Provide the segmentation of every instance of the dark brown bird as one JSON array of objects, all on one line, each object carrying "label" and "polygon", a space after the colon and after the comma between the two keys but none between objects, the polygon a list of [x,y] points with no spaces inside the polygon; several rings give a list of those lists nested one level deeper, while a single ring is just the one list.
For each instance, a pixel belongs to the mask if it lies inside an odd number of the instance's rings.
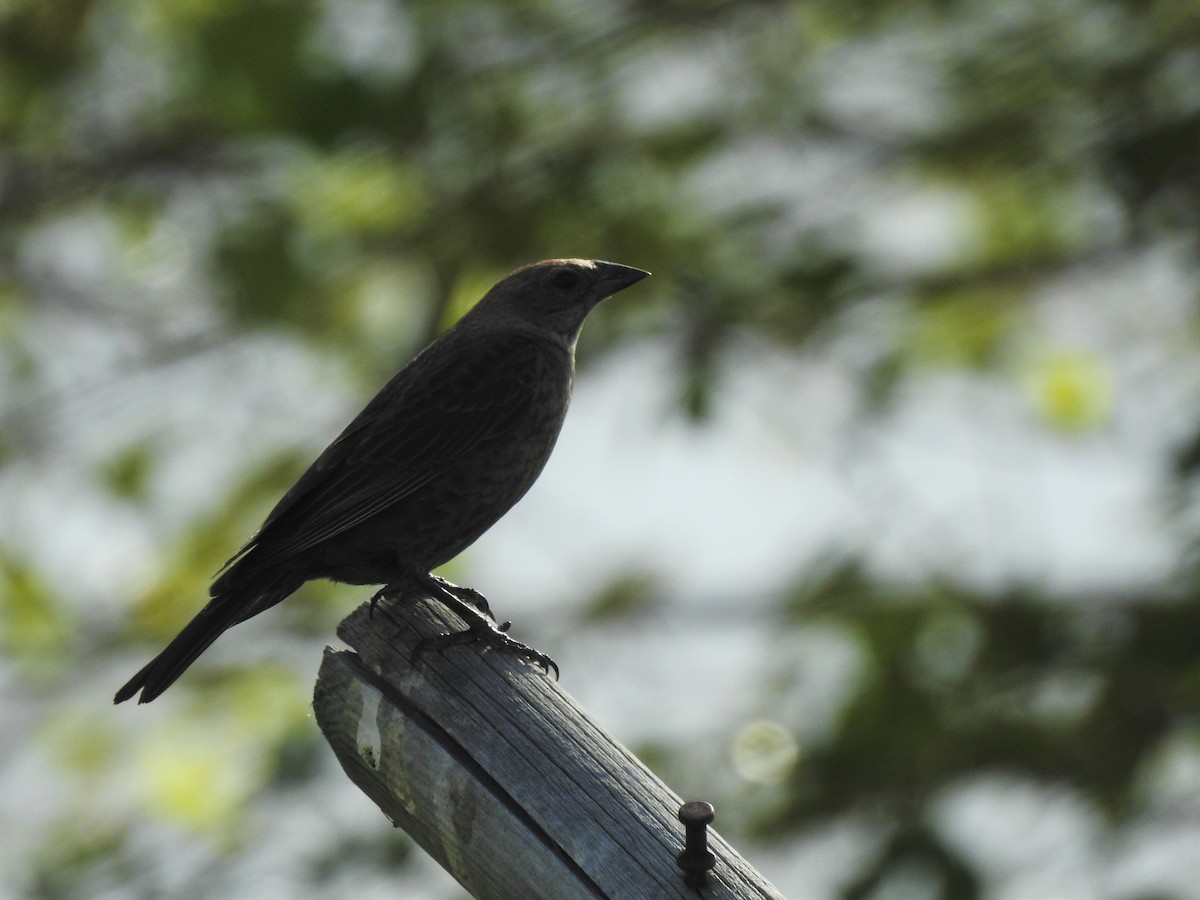
[{"label": "dark brown bird", "polygon": [[565,416],[572,389],[575,345],[585,318],[600,301],[644,278],[648,272],[610,262],[557,258],[519,268],[494,286],[472,310],[395,375],[279,501],[254,537],[231,559],[210,588],[210,601],[167,647],[115,694],[117,704],[141,692],[139,703],[150,702],[172,684],[223,631],[279,603],[308,580],[323,578],[350,584],[384,584],[381,594],[420,587],[464,616],[470,625],[465,633],[443,636],[448,644],[467,639],[507,648],[551,668],[551,660],[511,638],[479,613],[488,609],[481,596],[429,574],[473,543],[527,492],[546,464]]}]

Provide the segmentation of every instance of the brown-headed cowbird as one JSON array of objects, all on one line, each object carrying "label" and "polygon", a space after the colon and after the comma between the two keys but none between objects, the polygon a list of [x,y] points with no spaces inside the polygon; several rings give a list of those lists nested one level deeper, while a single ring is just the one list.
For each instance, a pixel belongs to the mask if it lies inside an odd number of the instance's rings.
[{"label": "brown-headed cowbird", "polygon": [[115,694],[117,704],[140,692],[139,703],[150,702],[172,684],[223,631],[277,604],[309,580],[323,578],[350,584],[384,584],[381,594],[419,587],[463,615],[469,626],[466,632],[444,636],[450,644],[464,638],[510,649],[550,669],[550,659],[512,639],[479,612],[488,608],[480,596],[429,574],[473,543],[527,492],[547,462],[563,422],[572,390],[575,345],[585,318],[600,301],[646,277],[643,270],[603,261],[558,258],[521,267],[496,284],[472,310],[395,375],[279,501],[254,537],[228,562],[211,587],[209,602],[167,647]]}]

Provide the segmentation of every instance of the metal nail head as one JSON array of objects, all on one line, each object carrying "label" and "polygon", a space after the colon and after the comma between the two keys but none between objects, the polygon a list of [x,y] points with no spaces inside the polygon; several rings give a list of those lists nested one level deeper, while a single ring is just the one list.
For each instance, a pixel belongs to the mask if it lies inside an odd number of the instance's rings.
[{"label": "metal nail head", "polygon": [[707,827],[715,818],[714,806],[702,801],[690,801],[679,807],[678,818],[685,827],[685,845],[683,851],[676,856],[677,865],[684,871],[686,885],[693,887],[700,887],[707,881],[707,874],[715,865],[716,859],[713,853],[708,850],[707,841]]}]

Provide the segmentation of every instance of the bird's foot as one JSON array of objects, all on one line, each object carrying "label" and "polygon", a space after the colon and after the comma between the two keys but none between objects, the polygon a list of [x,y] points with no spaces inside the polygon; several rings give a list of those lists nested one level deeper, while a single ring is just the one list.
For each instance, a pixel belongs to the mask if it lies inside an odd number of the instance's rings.
[{"label": "bird's foot", "polygon": [[487,600],[481,593],[471,588],[455,584],[439,576],[431,575],[432,579],[444,589],[459,599],[474,606],[478,611],[494,620],[494,616],[491,611]]},{"label": "bird's foot", "polygon": [[512,638],[506,633],[512,623],[507,622],[497,625],[483,614],[491,615],[485,599],[476,591],[454,585],[436,576],[427,575],[417,580],[419,585],[466,621],[468,627],[462,631],[436,635],[423,639],[413,648],[412,659],[415,664],[421,655],[431,650],[441,651],[457,644],[480,642],[486,646],[512,653],[541,667],[548,673],[553,669],[555,680],[560,676],[558,666],[550,657]]},{"label": "bird's foot", "polygon": [[415,665],[423,654],[432,651],[441,652],[449,647],[469,643],[476,643],[518,656],[540,667],[548,674],[552,671],[556,681],[559,677],[559,669],[553,659],[537,650],[509,636],[507,632],[511,622],[494,625],[480,617],[470,621],[465,630],[435,635],[423,639],[414,647],[411,658]]}]

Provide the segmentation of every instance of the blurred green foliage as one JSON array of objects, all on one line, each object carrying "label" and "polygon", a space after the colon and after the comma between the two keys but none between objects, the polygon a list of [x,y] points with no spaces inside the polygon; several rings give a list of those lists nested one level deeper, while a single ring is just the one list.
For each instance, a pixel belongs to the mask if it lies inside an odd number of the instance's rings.
[{"label": "blurred green foliage", "polygon": [[0,556],[0,652],[31,674],[51,672],[61,669],[64,654],[70,651],[78,625],[69,607],[58,597],[38,571],[27,561],[6,553]]},{"label": "blurred green foliage", "polygon": [[[0,463],[27,464],[60,436],[39,412],[64,388],[27,341],[26,326],[37,316],[63,312],[136,344],[121,366],[154,368],[254,330],[295,335],[375,385],[511,266],[545,256],[583,254],[625,261],[659,272],[641,307],[602,311],[589,334],[588,356],[645,333],[665,336],[678,351],[678,406],[702,425],[737,357],[730,347],[747,332],[799,350],[820,346],[862,302],[902,296],[909,310],[894,344],[862,365],[863,415],[883,416],[902,382],[930,368],[1020,377],[1045,427],[1076,435],[1104,426],[1115,398],[1107,360],[1066,346],[1022,357],[1031,296],[1073,273],[1162,244],[1193,279],[1200,270],[1200,5],[1192,0],[1066,0],[1057,3],[637,2],[366,0],[8,0],[0,9]],[[776,840],[857,811],[888,821],[890,835],[846,882],[844,897],[871,897],[913,866],[947,900],[987,896],[987,876],[929,826],[928,806],[944,787],[971,774],[1001,771],[1076,790],[1116,822],[1139,811],[1139,785],[1164,746],[1193,739],[1200,708],[1200,568],[1097,607],[1049,602],[1047,587],[989,592],[947,581],[905,590],[877,582],[856,560],[823,574],[807,573],[782,605],[784,629],[831,628],[857,648],[862,668],[828,735],[792,748],[789,721],[729,726],[749,770],[779,774],[774,794],[748,803],[737,818]],[[269,784],[282,791],[311,777],[314,737],[302,733],[306,687],[268,669],[220,679],[213,705],[159,724],[142,749],[141,806],[182,827],[219,834],[235,852],[246,799]],[[210,577],[308,457],[256,460],[223,498],[169,540],[174,551],[136,587],[128,620],[105,644],[15,548],[0,554],[0,650],[25,678],[73,653],[109,654],[126,640],[166,637],[187,620]],[[961,246],[931,260],[873,252],[850,208],[934,191],[962,211]],[[136,863],[123,856],[123,823],[64,831],[47,847],[30,889],[35,896],[76,896],[82,883],[136,881]],[[143,503],[167,447],[135,436],[93,467],[95,481],[125,504]],[[43,734],[71,748],[62,765],[81,779],[111,758],[114,734],[93,722],[49,721]],[[1200,407],[1179,408],[1180,450],[1161,473],[1172,490],[1193,491],[1200,466]],[[592,620],[639,615],[658,599],[637,573],[617,576],[586,613]],[[106,257],[87,270],[38,249],[51,232],[80,224]],[[351,839],[312,864],[319,876],[388,853]],[[688,749],[653,747],[669,768]],[[793,674],[780,660],[781,695]]]}]

